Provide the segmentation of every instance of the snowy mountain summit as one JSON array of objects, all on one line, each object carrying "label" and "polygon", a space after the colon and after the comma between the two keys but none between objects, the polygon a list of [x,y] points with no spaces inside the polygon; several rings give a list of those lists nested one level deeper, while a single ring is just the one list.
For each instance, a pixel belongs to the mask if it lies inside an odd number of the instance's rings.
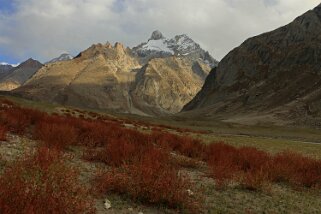
[{"label": "snowy mountain summit", "polygon": [[67,53],[64,53],[62,54],[58,57],[51,60],[46,63],[46,64],[51,63],[62,61],[65,61],[73,59],[73,56]]},{"label": "snowy mountain summit", "polygon": [[199,44],[198,44],[185,34],[175,36],[174,38],[168,39],[162,35],[164,34],[157,30],[152,33],[150,39],[146,42],[141,44],[133,48],[133,52],[143,59],[148,60],[152,58],[155,58],[171,56],[180,56],[189,58],[196,61],[201,59],[205,63],[212,67],[217,67],[218,61],[213,58],[209,53],[201,48]]}]

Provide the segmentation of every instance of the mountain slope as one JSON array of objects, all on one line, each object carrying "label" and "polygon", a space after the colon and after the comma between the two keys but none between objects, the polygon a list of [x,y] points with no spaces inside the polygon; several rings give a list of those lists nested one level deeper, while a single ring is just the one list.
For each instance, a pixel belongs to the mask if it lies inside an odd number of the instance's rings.
[{"label": "mountain slope", "polygon": [[42,67],[41,63],[37,61],[32,59],[28,59],[28,60],[22,63],[18,66],[11,69],[10,70],[7,74],[0,79],[0,90],[5,91],[10,91],[16,88],[17,88],[27,81],[32,75]]},{"label": "mountain slope", "polygon": [[15,67],[7,63],[0,63],[0,79],[4,78],[4,77],[10,73],[10,69],[11,70]]},{"label": "mountain slope", "polygon": [[222,114],[230,114],[237,115],[242,113],[259,112],[257,113],[267,112],[275,114],[281,114],[285,117],[290,118],[296,118],[304,116],[310,116],[312,117],[321,116],[321,4],[319,6],[297,18],[291,23],[274,31],[267,33],[248,39],[240,46],[231,51],[219,64],[217,69],[213,69],[211,73],[208,77],[202,89],[193,100],[184,107],[183,111],[192,111],[191,114],[200,114],[210,116]]},{"label": "mountain slope", "polygon": [[135,55],[130,48],[125,48],[121,43],[116,43],[115,46],[98,44],[90,47],[71,60],[47,64],[41,69],[29,80],[21,87],[14,92],[26,97],[37,100],[41,100],[74,106],[97,109],[106,109],[125,113],[144,114],[151,115],[167,113],[177,113],[183,106],[183,105],[190,101],[200,89],[210,69],[208,66],[201,62],[193,61],[184,57],[175,57],[157,58],[151,59],[147,64],[141,64],[142,60]]},{"label": "mountain slope", "polygon": [[193,98],[203,84],[209,70],[208,66],[197,62],[192,62],[188,59],[184,58],[170,57],[165,58],[156,58],[151,60],[137,73],[135,83],[132,92],[132,102],[140,109],[148,110],[148,112],[158,112],[175,113],[180,111],[185,104]]}]

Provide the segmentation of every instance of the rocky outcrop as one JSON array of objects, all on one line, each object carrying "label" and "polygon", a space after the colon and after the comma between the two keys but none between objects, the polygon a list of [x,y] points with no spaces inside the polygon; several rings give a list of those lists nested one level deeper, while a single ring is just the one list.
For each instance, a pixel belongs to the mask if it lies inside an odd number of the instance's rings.
[{"label": "rocky outcrop", "polygon": [[202,89],[193,100],[184,107],[183,111],[190,111],[212,116],[226,113],[237,114],[249,112],[266,112],[283,113],[290,117],[307,116],[321,116],[321,5],[297,18],[290,24],[273,31],[248,39],[240,46],[231,51],[227,56],[222,59],[217,68],[212,70],[205,83]]},{"label": "rocky outcrop", "polygon": [[19,87],[23,84],[35,73],[40,69],[43,65],[39,62],[30,58],[26,61],[22,63],[18,66],[11,69],[9,73],[2,78],[0,80],[0,90],[3,91],[10,91]]}]

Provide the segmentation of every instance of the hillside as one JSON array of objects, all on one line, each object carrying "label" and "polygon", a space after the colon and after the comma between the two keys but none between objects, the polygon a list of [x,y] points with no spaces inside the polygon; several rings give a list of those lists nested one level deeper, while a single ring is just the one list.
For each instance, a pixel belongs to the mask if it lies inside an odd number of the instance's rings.
[{"label": "hillside", "polygon": [[15,67],[11,65],[6,63],[0,63],[0,79],[4,77],[10,73],[10,69],[11,70]]},{"label": "hillside", "polygon": [[22,63],[18,66],[11,69],[1,78],[0,79],[0,91],[10,91],[19,87],[22,85],[33,75],[43,66],[40,62],[37,61],[32,59],[28,59],[28,60]]},{"label": "hillside", "polygon": [[207,78],[205,84],[202,89],[191,102],[186,105],[183,110],[185,115],[191,116],[201,115],[207,117],[235,118],[241,115],[251,115],[255,118],[266,114],[268,117],[279,118],[283,120],[297,120],[315,125],[319,124],[314,119],[321,117],[321,105],[320,101],[321,95],[321,4],[319,6],[297,18],[291,23],[285,26],[275,30],[249,39],[229,53],[210,74]]}]

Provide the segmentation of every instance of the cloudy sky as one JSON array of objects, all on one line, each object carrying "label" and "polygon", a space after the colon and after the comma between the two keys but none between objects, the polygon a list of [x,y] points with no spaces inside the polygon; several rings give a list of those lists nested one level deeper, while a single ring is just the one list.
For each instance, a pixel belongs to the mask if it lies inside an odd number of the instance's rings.
[{"label": "cloudy sky", "polygon": [[178,34],[186,33],[219,60],[233,48],[237,46],[247,38],[273,29],[286,24],[292,21],[296,17],[320,4],[320,0],[0,0],[0,61],[15,63],[20,62],[30,57],[37,59],[44,62],[64,52],[68,52],[74,55],[94,43],[109,41],[113,43],[119,41],[130,47],[134,46],[148,39],[152,31],[158,29],[168,38]]}]

